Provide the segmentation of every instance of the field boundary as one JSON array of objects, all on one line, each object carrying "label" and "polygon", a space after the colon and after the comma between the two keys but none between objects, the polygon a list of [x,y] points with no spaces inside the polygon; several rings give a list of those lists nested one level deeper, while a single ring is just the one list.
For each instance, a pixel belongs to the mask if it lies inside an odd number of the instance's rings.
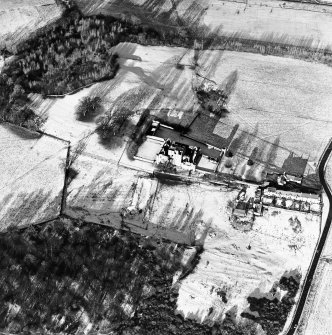
[{"label": "field boundary", "polygon": [[67,201],[67,195],[68,177],[69,170],[70,154],[71,146],[69,142],[67,149],[67,153],[66,160],[64,168],[64,183],[62,191],[61,203],[60,212],[60,216],[62,215],[65,209]]}]

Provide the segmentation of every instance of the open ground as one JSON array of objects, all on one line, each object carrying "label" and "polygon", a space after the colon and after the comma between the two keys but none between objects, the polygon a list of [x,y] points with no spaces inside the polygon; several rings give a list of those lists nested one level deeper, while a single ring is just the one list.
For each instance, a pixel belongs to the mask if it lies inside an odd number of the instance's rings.
[{"label": "open ground", "polygon": [[0,230],[4,230],[11,225],[23,226],[29,224],[33,224],[55,218],[60,214],[62,195],[65,178],[65,167],[68,148],[68,143],[54,138],[25,130],[19,127],[13,126],[6,124],[0,124],[0,159],[1,163],[0,170]]}]

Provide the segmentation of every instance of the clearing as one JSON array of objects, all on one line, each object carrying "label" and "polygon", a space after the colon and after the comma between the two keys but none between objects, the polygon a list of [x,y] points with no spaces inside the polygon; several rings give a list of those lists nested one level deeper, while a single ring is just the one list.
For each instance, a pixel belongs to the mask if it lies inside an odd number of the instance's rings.
[{"label": "clearing", "polygon": [[51,137],[28,131],[24,129],[6,124],[0,124],[0,159],[1,163],[0,172],[0,214],[1,230],[11,225],[21,225],[33,224],[57,217],[60,213],[61,201],[65,175],[64,170],[67,153],[68,143]]}]

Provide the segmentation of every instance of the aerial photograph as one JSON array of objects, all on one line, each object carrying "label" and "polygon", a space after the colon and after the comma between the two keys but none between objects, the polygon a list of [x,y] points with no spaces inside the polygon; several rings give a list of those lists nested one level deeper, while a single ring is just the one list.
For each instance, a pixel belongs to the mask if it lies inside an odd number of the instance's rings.
[{"label": "aerial photograph", "polygon": [[332,0],[0,0],[0,335],[332,335]]}]

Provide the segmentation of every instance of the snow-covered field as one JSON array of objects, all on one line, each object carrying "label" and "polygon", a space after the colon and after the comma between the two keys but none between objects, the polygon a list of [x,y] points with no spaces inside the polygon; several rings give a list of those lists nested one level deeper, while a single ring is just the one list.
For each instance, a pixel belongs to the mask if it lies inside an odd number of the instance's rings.
[{"label": "snow-covered field", "polygon": [[323,11],[332,11],[329,7],[321,9],[311,5],[301,5],[279,1],[256,1],[240,2],[211,0],[203,16],[203,22],[212,30],[220,28],[220,34],[227,36],[234,36],[249,39],[314,47],[324,47],[332,45],[331,31],[332,32],[331,14]]},{"label": "snow-covered field", "polygon": [[23,39],[29,36],[29,34],[55,20],[61,16],[61,10],[59,6],[57,6],[54,0],[1,0],[0,5],[0,45],[7,45],[9,46],[14,45]]},{"label": "snow-covered field", "polygon": [[46,136],[42,136],[17,127],[1,124],[0,131],[0,230],[2,230],[10,225],[22,225],[31,224],[54,218],[59,214],[64,183],[64,169],[67,153],[68,143]]},{"label": "snow-covered field", "polygon": [[164,0],[81,0],[78,5],[87,14],[103,13],[117,15],[128,18],[137,19],[145,23],[153,23],[157,25],[177,27],[180,25],[205,27],[206,30],[225,36],[272,42],[287,43],[296,45],[316,47],[324,47],[332,45],[332,35],[331,8],[327,6],[270,0],[227,1],[213,0],[180,0],[176,1]]},{"label": "snow-covered field", "polygon": [[[221,85],[233,73],[237,71],[237,81],[228,106],[230,112],[225,119],[225,123],[233,125],[239,123],[241,129],[248,131],[262,139],[274,143],[277,139],[279,145],[300,155],[302,154],[309,155],[311,161],[317,161],[329,138],[332,125],[332,117],[330,110],[332,96],[328,93],[332,83],[332,68],[324,65],[284,58],[244,53],[224,52],[213,76],[209,77]],[[207,60],[212,57],[207,51],[202,57],[203,70]],[[320,129],[320,132],[313,132],[312,129]],[[255,147],[250,146],[249,150]]]},{"label": "snow-covered field", "polygon": [[130,205],[134,193],[137,180],[139,174],[132,170],[122,168],[111,162],[101,161],[83,153],[75,162],[73,167],[78,173],[77,177],[71,182],[68,188],[68,194],[66,208],[66,212],[70,213],[74,216],[79,216],[89,221],[98,220],[101,224],[104,217],[110,216],[114,216],[115,221],[119,221],[121,209]]},{"label": "snow-covered field", "polygon": [[315,286],[316,292],[312,294],[313,300],[311,303],[309,315],[306,324],[298,333],[300,335],[310,335],[316,333],[322,335],[330,335],[331,333],[332,322],[331,321],[331,309],[330,304],[332,297],[332,263],[325,261],[321,261],[320,266],[319,277],[316,277],[316,281]]},{"label": "snow-covered field", "polygon": [[[286,270],[299,269],[304,277],[310,262],[320,232],[320,217],[303,214],[280,209],[278,214],[271,215],[270,211],[263,217],[257,218],[251,231],[247,233],[240,232],[231,226],[227,209],[227,202],[235,198],[239,191],[227,191],[215,186],[197,185],[171,185],[161,184],[153,203],[149,219],[157,225],[175,228],[183,231],[196,230],[197,237],[204,245],[204,251],[194,272],[187,277],[181,284],[177,308],[184,316],[194,318],[202,321],[207,317],[213,320],[220,318],[226,311],[236,305],[240,314],[248,305],[246,298],[257,288],[262,292],[268,292],[275,281],[279,280]],[[300,220],[303,231],[298,233],[294,232],[288,219],[296,217]],[[225,292],[227,299],[227,303],[223,302],[221,291]],[[209,314],[212,306],[213,312]]]},{"label": "snow-covered field", "polygon": [[[155,195],[158,183],[157,180],[149,178],[148,174],[122,167],[112,162],[103,161],[92,157],[88,154],[84,153],[77,159],[72,167],[79,173],[71,182],[68,187],[68,194],[65,213],[72,217],[81,219],[90,222],[107,225],[116,228],[128,228],[133,232],[148,236],[158,237],[174,241],[180,243],[190,244],[194,236],[187,232],[180,233],[179,230],[172,227],[162,227],[149,222],[149,218],[150,204]],[[140,210],[143,212],[137,214],[132,217],[128,216],[124,219],[126,224],[122,224],[121,215],[124,209],[135,210]]]}]

